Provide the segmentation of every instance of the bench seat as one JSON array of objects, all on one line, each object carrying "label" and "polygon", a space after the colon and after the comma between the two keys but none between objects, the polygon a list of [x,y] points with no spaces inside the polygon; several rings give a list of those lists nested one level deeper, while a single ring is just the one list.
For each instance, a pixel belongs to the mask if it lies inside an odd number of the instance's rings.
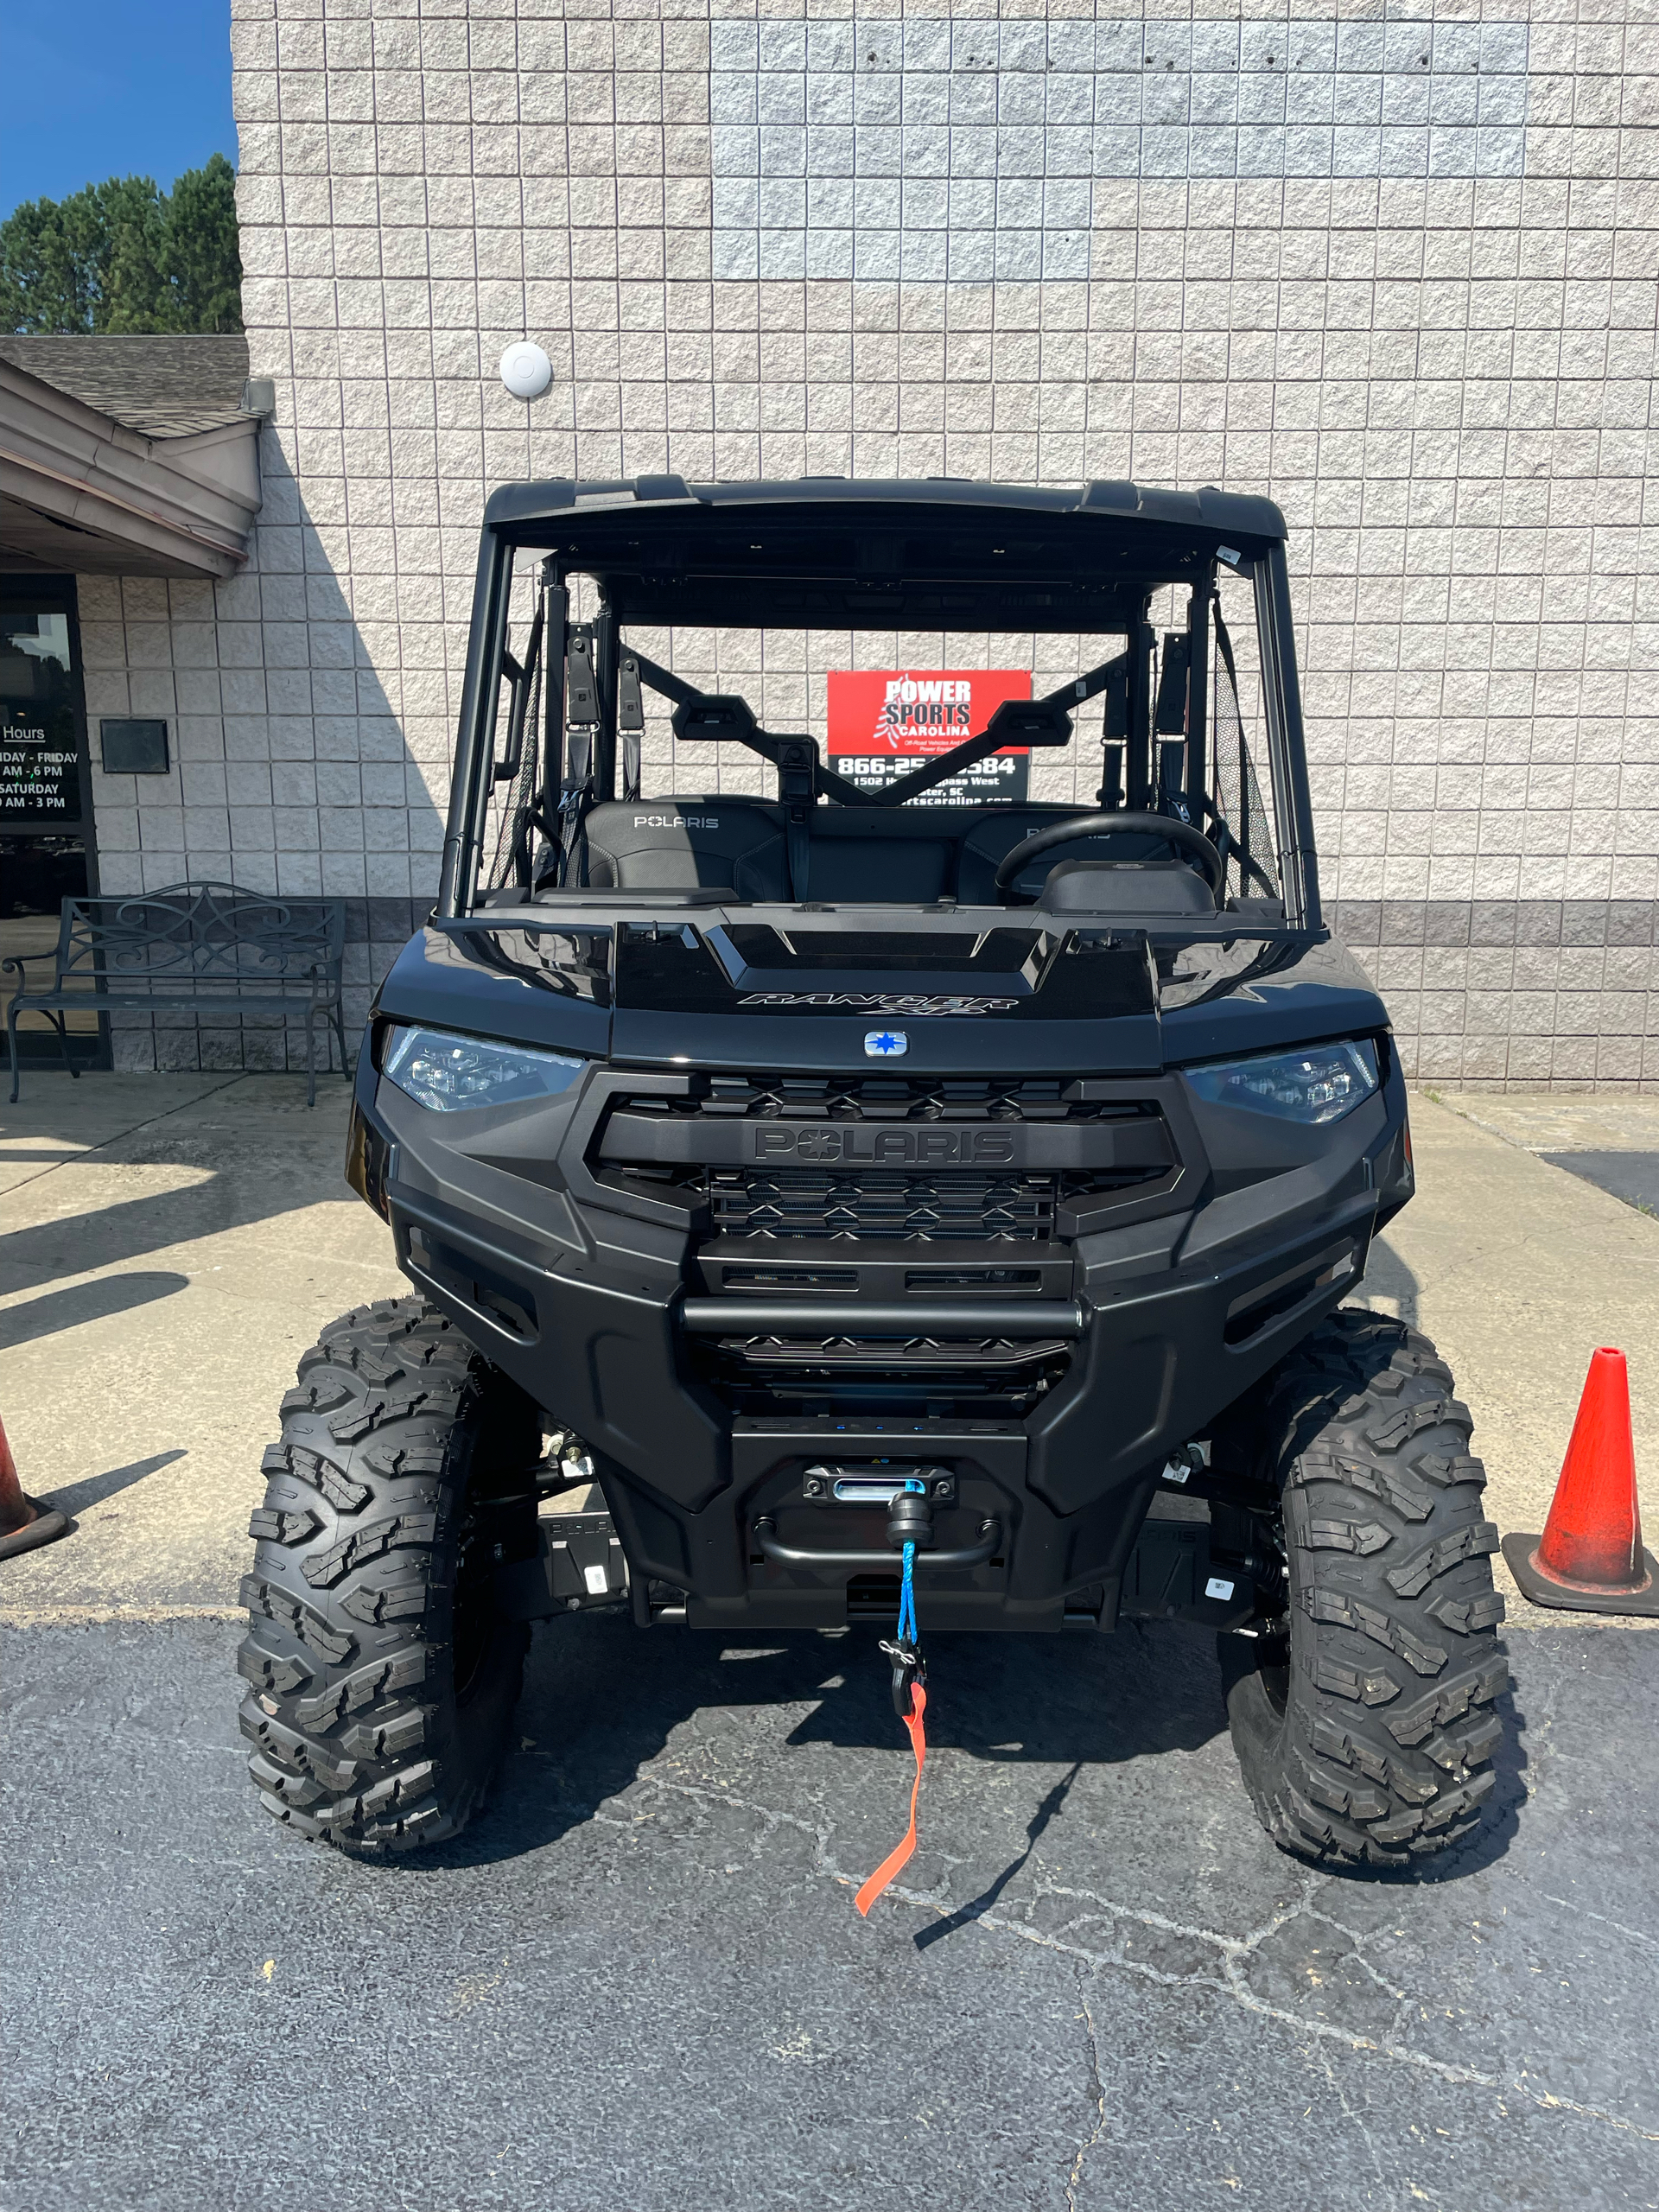
[{"label": "bench seat", "polygon": [[[823,902],[931,904],[947,897],[966,905],[1004,904],[994,884],[997,865],[1019,840],[1077,810],[1060,804],[1014,803],[1001,806],[913,807],[887,811],[853,806],[819,806],[812,817],[807,896]],[[588,883],[596,887],[647,890],[724,889],[738,900],[788,904],[791,898],[784,819],[778,804],[749,797],[676,796],[659,799],[607,802],[593,808],[584,823]],[[1014,887],[1019,898],[1035,899],[1055,864],[1068,859],[1102,858],[1099,837],[1055,846],[1038,857]],[[1158,859],[1167,849],[1155,836],[1126,835],[1112,856],[1129,862]]]},{"label": "bench seat", "polygon": [[[317,1023],[338,1040],[342,1071],[350,1073],[342,1012],[345,909],[342,900],[285,898],[245,892],[227,884],[205,882],[172,886],[156,893],[63,899],[55,953],[9,959],[0,964],[19,982],[6,1010],[12,1103],[19,1097],[18,1016],[26,1011],[45,1012],[54,1021],[65,1065],[76,1077],[63,1013],[274,1012],[303,1017],[308,1033],[308,1104],[315,1104]],[[29,989],[26,967],[48,957],[54,963],[51,988]]]}]

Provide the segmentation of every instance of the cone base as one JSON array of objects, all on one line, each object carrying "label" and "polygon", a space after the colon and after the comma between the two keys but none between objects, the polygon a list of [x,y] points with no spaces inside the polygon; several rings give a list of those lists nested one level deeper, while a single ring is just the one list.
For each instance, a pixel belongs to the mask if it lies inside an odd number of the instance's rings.
[{"label": "cone base", "polygon": [[[37,1506],[36,1517],[22,1528],[0,1537],[0,1560],[22,1554],[55,1541],[69,1533],[72,1526],[70,1517],[58,1510]],[[36,1501],[30,1499],[27,1503],[36,1504]]]},{"label": "cone base", "polygon": [[1502,1554],[1525,1599],[1537,1605],[1583,1612],[1642,1618],[1659,1618],[1659,1564],[1645,1548],[1641,1554],[1649,1585],[1641,1591],[1581,1589],[1555,1581],[1541,1573],[1533,1562],[1533,1555],[1541,1540],[1539,1535],[1514,1533],[1502,1538]]}]

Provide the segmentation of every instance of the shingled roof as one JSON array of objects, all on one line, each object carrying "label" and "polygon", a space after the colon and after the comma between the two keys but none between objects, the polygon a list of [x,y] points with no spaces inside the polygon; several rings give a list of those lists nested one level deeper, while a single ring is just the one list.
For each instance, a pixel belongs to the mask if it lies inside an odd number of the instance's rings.
[{"label": "shingled roof", "polygon": [[243,400],[249,357],[245,335],[238,334],[0,335],[0,358],[143,436],[158,439],[192,435],[245,418]]},{"label": "shingled roof", "polygon": [[270,385],[247,387],[248,346],[241,334],[181,335],[0,335],[0,570],[226,577],[248,559],[251,524],[260,506],[259,430],[272,395]]}]

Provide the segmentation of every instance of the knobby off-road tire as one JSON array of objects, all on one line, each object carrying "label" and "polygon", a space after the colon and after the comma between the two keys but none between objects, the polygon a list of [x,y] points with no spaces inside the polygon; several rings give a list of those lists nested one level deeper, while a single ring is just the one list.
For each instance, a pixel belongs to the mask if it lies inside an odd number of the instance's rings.
[{"label": "knobby off-road tire", "polygon": [[1287,1607],[1278,1636],[1219,1638],[1232,1738],[1252,1798],[1267,1830],[1284,1849],[1316,1861],[1394,1866],[1441,1848],[1473,1830],[1496,1779],[1490,1763],[1503,1726],[1491,1703],[1508,1686],[1507,1663],[1496,1631],[1503,1612],[1489,1565],[1499,1533],[1481,1514],[1484,1468],[1470,1452],[1471,1419],[1429,1339],[1391,1320],[1351,1310],[1338,1313],[1285,1361],[1271,1385],[1267,1434],[1277,1448]]},{"label": "knobby off-road tire", "polygon": [[529,1629],[495,1612],[492,1581],[497,1545],[534,1542],[533,1468],[542,1446],[539,1414],[518,1388],[475,1353],[443,1314],[414,1296],[358,1308],[332,1325],[300,1361],[298,1383],[283,1400],[283,1438],[264,1454],[265,1503],[251,1517],[257,1564],[240,1591],[251,1618],[238,1667],[251,1687],[240,1711],[241,1730],[255,1745],[249,1768],[266,1808],[297,1832],[368,1856],[440,1841],[458,1833],[479,1808],[502,1751],[520,1688]]}]

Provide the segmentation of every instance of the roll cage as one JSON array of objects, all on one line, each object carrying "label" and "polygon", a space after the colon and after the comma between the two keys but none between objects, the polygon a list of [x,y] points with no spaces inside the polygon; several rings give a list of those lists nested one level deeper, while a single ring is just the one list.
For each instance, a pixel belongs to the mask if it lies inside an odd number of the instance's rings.
[{"label": "roll cage", "polygon": [[[1229,823],[1216,806],[1206,677],[1212,646],[1237,684],[1216,586],[1222,566],[1253,582],[1284,925],[1295,931],[1322,928],[1281,513],[1268,499],[1211,490],[1185,493],[1106,481],[1062,490],[949,480],[869,481],[845,479],[691,486],[675,475],[595,483],[562,480],[503,487],[488,502],[481,538],[437,914],[459,918],[476,906],[492,792],[505,781],[516,794],[511,849],[516,881],[529,889],[534,838],[568,859],[588,808],[639,794],[645,690],[669,700],[677,738],[736,742],[773,763],[791,838],[808,836],[816,805],[893,809],[1005,746],[1065,746],[1077,708],[1104,693],[1103,779],[1096,801],[1077,812],[1160,810],[1217,831],[1248,877],[1268,882],[1247,820]],[[626,625],[762,627],[1122,635],[1124,649],[1037,700],[1005,702],[981,731],[874,793],[827,768],[811,737],[766,731],[741,696],[706,693],[623,642]],[[535,610],[522,658],[509,650],[508,621],[515,564],[522,550],[539,552]],[[1186,589],[1186,626],[1158,640],[1149,617],[1154,592],[1169,585]],[[571,620],[570,581],[581,575],[597,585],[599,612],[589,623]],[[504,753],[497,751],[502,683],[511,686]]]}]

